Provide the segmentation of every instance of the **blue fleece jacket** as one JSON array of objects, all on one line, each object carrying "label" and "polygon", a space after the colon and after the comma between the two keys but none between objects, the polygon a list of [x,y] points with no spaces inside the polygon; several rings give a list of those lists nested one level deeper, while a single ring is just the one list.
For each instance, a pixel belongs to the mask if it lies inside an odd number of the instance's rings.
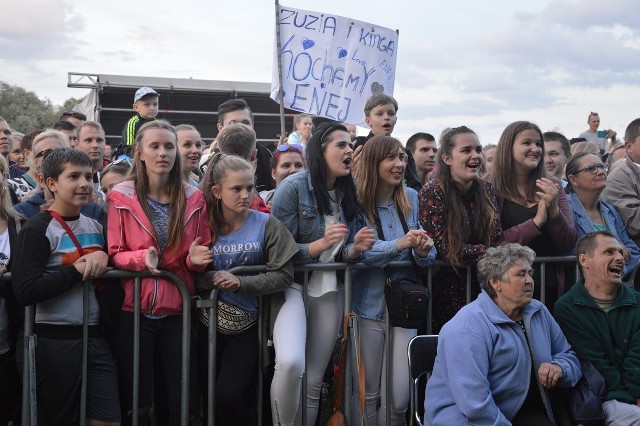
[{"label": "blue fleece jacket", "polygon": [[[564,373],[558,384],[561,388],[575,385],[581,376],[580,366],[576,356],[559,327],[545,306],[535,299],[524,308],[524,323],[534,357],[531,357],[525,336],[519,325],[508,317],[484,290],[476,300],[463,308],[443,327],[438,339],[437,355],[432,376],[427,384],[425,403],[425,425],[511,425],[511,421],[524,402],[530,383],[532,361],[536,372],[541,363],[555,363],[561,367]],[[537,382],[531,386],[538,386],[546,406],[550,410],[546,389]]]}]

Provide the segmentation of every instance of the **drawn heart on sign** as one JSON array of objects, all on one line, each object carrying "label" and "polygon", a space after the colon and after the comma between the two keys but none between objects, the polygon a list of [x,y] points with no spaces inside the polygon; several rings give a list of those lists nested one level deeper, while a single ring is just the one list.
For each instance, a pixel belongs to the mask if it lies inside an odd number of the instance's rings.
[{"label": "drawn heart on sign", "polygon": [[338,58],[342,58],[346,56],[347,56],[348,53],[346,49],[342,48],[339,48],[338,57]]},{"label": "drawn heart on sign", "polygon": [[315,45],[315,41],[312,40],[307,38],[303,38],[302,41],[302,45],[305,50],[306,50],[314,46]]},{"label": "drawn heart on sign", "polygon": [[379,82],[375,82],[371,84],[371,91],[373,95],[377,94],[381,94],[384,93],[384,86],[378,83]]}]

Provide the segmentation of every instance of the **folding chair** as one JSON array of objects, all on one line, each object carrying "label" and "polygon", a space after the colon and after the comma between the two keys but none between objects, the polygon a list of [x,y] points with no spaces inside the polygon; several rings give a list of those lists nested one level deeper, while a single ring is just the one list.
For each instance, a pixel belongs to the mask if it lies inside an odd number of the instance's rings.
[{"label": "folding chair", "polygon": [[410,426],[417,425],[423,426],[422,420],[424,413],[424,396],[425,387],[428,376],[432,372],[436,356],[438,337],[437,335],[420,335],[415,337],[409,342],[408,349],[408,358],[410,373]]}]

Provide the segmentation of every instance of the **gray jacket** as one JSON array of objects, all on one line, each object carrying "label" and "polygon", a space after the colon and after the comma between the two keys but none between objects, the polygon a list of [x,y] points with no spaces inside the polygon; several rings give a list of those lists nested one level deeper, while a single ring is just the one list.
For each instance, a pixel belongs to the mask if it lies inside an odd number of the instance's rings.
[{"label": "gray jacket", "polygon": [[601,196],[616,208],[620,214],[626,227],[630,237],[638,244],[640,244],[640,168],[638,168],[627,154],[623,163],[616,167],[608,177],[607,181],[607,185]]}]

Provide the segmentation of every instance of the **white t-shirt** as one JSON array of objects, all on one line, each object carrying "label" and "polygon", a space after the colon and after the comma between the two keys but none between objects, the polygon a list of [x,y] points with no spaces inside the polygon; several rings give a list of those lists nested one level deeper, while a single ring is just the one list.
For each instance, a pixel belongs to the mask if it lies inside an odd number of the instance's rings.
[{"label": "white t-shirt", "polygon": [[597,133],[592,133],[588,131],[585,131],[579,135],[579,137],[584,138],[589,142],[594,144],[598,146],[598,147],[606,152],[608,148],[608,140],[605,138],[598,137]]},{"label": "white t-shirt", "polygon": [[[314,297],[319,297],[330,292],[337,291],[337,279],[335,271],[316,271],[312,273],[309,282],[309,296]],[[339,205],[335,200],[335,190],[330,191],[332,215],[325,215],[325,230],[331,224],[337,222],[342,222],[340,215]],[[336,243],[329,249],[321,253],[319,257],[319,262],[324,263],[333,263],[336,255],[344,244],[344,240]]]}]

